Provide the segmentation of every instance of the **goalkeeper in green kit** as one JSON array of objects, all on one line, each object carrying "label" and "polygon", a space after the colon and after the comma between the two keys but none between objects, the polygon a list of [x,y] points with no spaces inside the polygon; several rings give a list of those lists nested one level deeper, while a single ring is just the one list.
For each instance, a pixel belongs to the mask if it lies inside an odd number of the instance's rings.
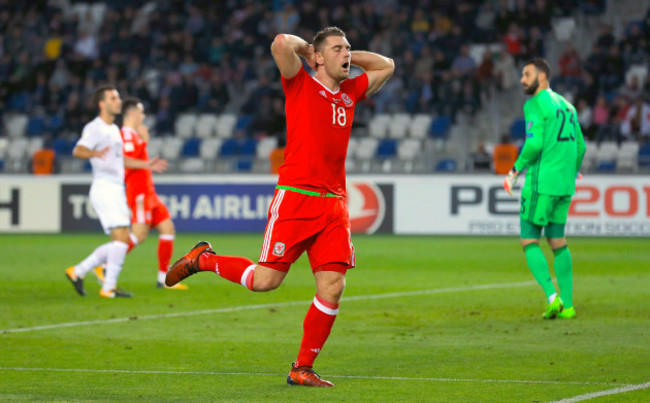
[{"label": "goalkeeper in green kit", "polygon": [[[521,241],[529,268],[548,298],[547,308],[543,315],[544,319],[572,318],[576,315],[573,300],[572,260],[565,236],[565,229],[571,198],[575,191],[575,183],[586,149],[584,139],[578,122],[575,108],[566,99],[549,88],[550,70],[547,60],[540,58],[534,58],[525,64],[521,80],[525,93],[533,96],[523,105],[526,124],[526,139],[520,155],[504,182],[505,189],[510,195],[520,173],[527,168],[525,182],[521,195],[520,223],[521,227]],[[539,245],[542,229],[554,254],[554,266],[561,297],[557,293],[551,278],[548,264]]]}]

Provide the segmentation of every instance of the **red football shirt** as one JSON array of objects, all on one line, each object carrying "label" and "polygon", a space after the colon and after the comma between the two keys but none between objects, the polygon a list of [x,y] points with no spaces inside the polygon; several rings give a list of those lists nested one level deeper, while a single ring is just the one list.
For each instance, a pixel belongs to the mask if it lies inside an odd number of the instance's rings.
[{"label": "red football shirt", "polygon": [[[152,172],[148,169],[131,169],[125,168],[125,182],[127,197],[134,196],[139,194],[154,193],[155,191]],[[125,126],[121,128],[124,156],[145,161],[149,159],[146,147],[147,143],[143,141],[139,134],[132,128]]]},{"label": "red football shirt", "polygon": [[339,91],[333,92],[307,73],[302,66],[297,75],[289,79],[282,78],[283,89],[286,97],[287,142],[285,150],[285,162],[279,169],[279,185],[296,187],[308,190],[333,193],[344,197],[346,193],[345,162],[356,103],[363,100],[368,87],[368,79],[365,73],[352,79],[347,79],[341,82]]}]

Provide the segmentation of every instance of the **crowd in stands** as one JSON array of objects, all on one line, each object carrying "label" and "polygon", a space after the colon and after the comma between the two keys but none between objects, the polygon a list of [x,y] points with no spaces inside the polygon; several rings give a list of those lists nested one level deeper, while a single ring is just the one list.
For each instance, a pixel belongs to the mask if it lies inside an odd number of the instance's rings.
[{"label": "crowd in stands", "polygon": [[[309,39],[321,27],[336,25],[345,29],[354,48],[371,50],[394,58],[397,65],[396,76],[369,106],[376,112],[434,112],[454,117],[458,109],[475,112],[481,105],[481,90],[496,80],[516,61],[544,53],[542,34],[549,30],[552,12],[565,12],[549,0],[537,0],[531,8],[525,0],[496,2],[483,0],[447,1],[313,1],[309,2],[273,1],[124,1],[77,3],[64,0],[19,2],[0,0],[0,110],[21,112],[44,118],[43,131],[50,136],[77,135],[94,113],[89,94],[101,83],[114,83],[123,95],[135,95],[143,100],[149,113],[156,116],[157,134],[173,134],[175,116],[184,111],[220,113],[225,110],[250,116],[243,133],[282,132],[281,109],[274,98],[282,99],[277,70],[270,55],[269,46],[277,32],[290,32]],[[487,54],[478,64],[469,54],[468,44],[503,40],[506,51],[499,55]]]},{"label": "crowd in stands", "polygon": [[552,83],[557,90],[571,95],[578,111],[578,119],[587,138],[598,143],[605,141],[615,141],[619,143],[628,140],[650,140],[650,73],[647,67],[650,61],[650,9],[644,19],[630,22],[626,27],[621,37],[615,37],[611,26],[603,25],[600,33],[589,55],[585,59],[580,58],[577,51],[570,44],[566,47],[559,61],[559,75]]},{"label": "crowd in stands", "polygon": [[[76,138],[96,113],[90,96],[96,87],[105,83],[115,84],[122,95],[138,96],[156,121],[152,131],[157,136],[174,135],[176,118],[184,112],[235,113],[238,117],[236,136],[242,138],[272,136],[281,137],[285,129],[284,102],[278,72],[268,47],[278,32],[293,33],[307,39],[324,26],[337,25],[346,31],[353,48],[371,50],[395,59],[395,75],[375,97],[359,105],[358,115],[396,112],[441,114],[455,121],[458,110],[473,115],[494,92],[517,85],[511,74],[517,64],[533,56],[545,56],[545,37],[550,31],[552,17],[576,13],[603,13],[604,0],[485,0],[439,1],[427,0],[299,1],[282,0],[252,1],[163,0],[154,2],[125,0],[78,2],[67,0],[38,0],[23,2],[0,0],[0,121],[8,112],[43,118],[36,130],[47,138]],[[571,93],[580,111],[580,120],[589,139],[622,138],[646,135],[650,129],[648,106],[649,77],[626,81],[624,76],[630,66],[648,58],[649,17],[629,26],[624,37],[616,39],[606,27],[589,57],[583,60],[569,46],[560,61],[560,74],[553,83],[559,91]],[[501,44],[479,56],[470,54],[470,44]]]}]

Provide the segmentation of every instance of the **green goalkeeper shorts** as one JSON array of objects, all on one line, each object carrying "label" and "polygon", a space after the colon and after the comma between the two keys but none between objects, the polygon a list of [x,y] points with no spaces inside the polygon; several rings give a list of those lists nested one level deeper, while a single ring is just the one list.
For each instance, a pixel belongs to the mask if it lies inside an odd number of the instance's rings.
[{"label": "green goalkeeper shorts", "polygon": [[571,200],[571,196],[554,196],[536,193],[528,189],[523,189],[521,196],[521,208],[520,212],[521,224],[521,238],[540,238],[542,227],[546,227],[545,236],[553,238],[560,238],[564,237],[564,227],[566,223]]}]

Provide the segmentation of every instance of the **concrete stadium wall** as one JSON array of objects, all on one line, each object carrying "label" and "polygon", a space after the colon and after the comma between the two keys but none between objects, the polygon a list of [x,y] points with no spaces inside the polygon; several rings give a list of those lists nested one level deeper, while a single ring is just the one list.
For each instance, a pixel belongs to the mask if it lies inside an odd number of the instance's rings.
[{"label": "concrete stadium wall", "polygon": [[[519,197],[509,197],[502,188],[502,177],[491,175],[448,175],[358,176],[348,177],[348,204],[354,233],[368,233],[467,235],[519,235]],[[268,211],[277,178],[269,175],[195,176],[163,176],[156,177],[156,189],[167,205],[179,232],[262,232],[266,224]],[[0,233],[49,233],[91,231],[102,231],[96,215],[87,197],[91,178],[87,175],[41,177],[0,175]],[[650,178],[646,176],[595,176],[586,177],[578,182],[567,226],[567,234],[593,236],[650,236]],[[522,181],[515,191],[521,191]]]}]

